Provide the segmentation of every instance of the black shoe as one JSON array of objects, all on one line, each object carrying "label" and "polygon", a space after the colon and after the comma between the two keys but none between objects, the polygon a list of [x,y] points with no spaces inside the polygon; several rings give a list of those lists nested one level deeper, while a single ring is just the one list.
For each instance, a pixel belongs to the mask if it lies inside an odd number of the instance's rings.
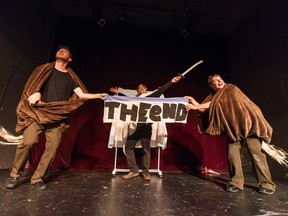
[{"label": "black shoe", "polygon": [[36,190],[44,190],[48,187],[47,186],[44,182],[38,182],[36,183],[31,185],[32,188]]},{"label": "black shoe", "polygon": [[18,185],[18,179],[20,178],[16,177],[10,177],[6,180],[5,184],[5,188],[10,189],[15,189]]},{"label": "black shoe", "polygon": [[266,195],[270,195],[274,194],[275,191],[267,188],[260,187],[258,192]]},{"label": "black shoe", "polygon": [[243,190],[233,185],[230,185],[230,184],[224,189],[228,192],[237,193],[237,192],[241,192]]}]

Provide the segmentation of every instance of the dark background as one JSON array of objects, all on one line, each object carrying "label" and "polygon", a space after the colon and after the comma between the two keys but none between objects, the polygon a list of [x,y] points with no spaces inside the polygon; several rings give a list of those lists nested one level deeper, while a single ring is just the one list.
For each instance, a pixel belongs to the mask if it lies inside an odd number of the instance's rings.
[{"label": "dark background", "polygon": [[[38,1],[34,0],[10,1],[5,0],[0,2],[0,97],[0,124],[13,133],[16,121],[15,108],[26,80],[37,65],[54,60],[54,54],[59,44],[67,44],[73,49],[74,59],[71,65],[85,84],[90,92],[108,92],[111,85],[134,89],[140,83],[145,83],[151,91],[155,89],[200,60],[205,61],[188,74],[185,79],[176,84],[165,93],[166,97],[191,95],[198,101],[202,101],[209,92],[207,77],[213,73],[220,73],[227,82],[235,84],[261,108],[266,118],[274,129],[272,143],[287,151],[287,110],[288,80],[287,76],[288,20],[288,2],[284,0],[219,1],[187,0],[155,0],[151,1],[111,0],[102,1],[84,0],[56,0]],[[88,102],[73,115],[71,128],[64,137],[52,168],[68,168],[78,170],[112,170],[114,158],[114,149],[107,148],[110,125],[102,123],[103,101],[95,100]],[[198,134],[196,113],[190,112],[187,124],[167,124],[168,136],[168,148],[161,153],[161,168],[165,171],[189,171],[197,169],[198,165],[203,164],[212,169],[226,171],[226,137],[214,137]],[[0,146],[1,155],[0,168],[10,167],[14,156],[15,146]],[[278,178],[287,178],[287,169],[269,159],[272,175]],[[39,159],[44,146],[37,144],[30,164],[34,166]],[[248,154],[243,150],[244,165],[250,166]],[[120,155],[119,159],[121,166],[126,167],[124,156]],[[152,167],[157,162],[152,158]]]}]

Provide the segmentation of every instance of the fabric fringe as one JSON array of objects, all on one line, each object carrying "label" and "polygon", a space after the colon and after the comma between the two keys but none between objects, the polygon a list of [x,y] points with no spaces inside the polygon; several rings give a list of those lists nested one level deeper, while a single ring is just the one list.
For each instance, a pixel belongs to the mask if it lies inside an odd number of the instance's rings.
[{"label": "fabric fringe", "polygon": [[7,141],[4,141],[0,140],[0,144],[7,145],[17,145],[21,143],[23,138],[23,136],[22,135],[18,136],[15,136],[8,132],[4,127],[0,125],[0,137]]},{"label": "fabric fringe", "polygon": [[286,152],[282,149],[271,144],[267,144],[266,142],[262,141],[262,148],[269,156],[280,164],[285,166],[288,167],[288,153]]}]

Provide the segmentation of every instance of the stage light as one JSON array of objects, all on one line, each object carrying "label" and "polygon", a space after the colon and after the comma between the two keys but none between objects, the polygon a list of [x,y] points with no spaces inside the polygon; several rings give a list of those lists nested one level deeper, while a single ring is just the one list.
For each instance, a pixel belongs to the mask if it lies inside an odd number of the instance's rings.
[{"label": "stage light", "polygon": [[103,18],[102,18],[97,22],[100,27],[104,27],[107,23],[105,19]]},{"label": "stage light", "polygon": [[185,38],[189,36],[189,32],[185,29],[181,31],[181,34],[183,38]]}]

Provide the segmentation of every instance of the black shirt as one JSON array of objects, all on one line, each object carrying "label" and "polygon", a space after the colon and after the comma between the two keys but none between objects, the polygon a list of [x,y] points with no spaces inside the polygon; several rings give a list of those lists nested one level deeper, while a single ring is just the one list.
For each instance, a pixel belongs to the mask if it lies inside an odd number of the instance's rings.
[{"label": "black shirt", "polygon": [[59,101],[65,101],[69,99],[73,92],[73,90],[79,87],[75,81],[72,78],[69,73],[62,72],[58,70],[54,67],[51,75],[48,79],[46,83],[44,84],[43,89],[42,100],[46,102]]}]

